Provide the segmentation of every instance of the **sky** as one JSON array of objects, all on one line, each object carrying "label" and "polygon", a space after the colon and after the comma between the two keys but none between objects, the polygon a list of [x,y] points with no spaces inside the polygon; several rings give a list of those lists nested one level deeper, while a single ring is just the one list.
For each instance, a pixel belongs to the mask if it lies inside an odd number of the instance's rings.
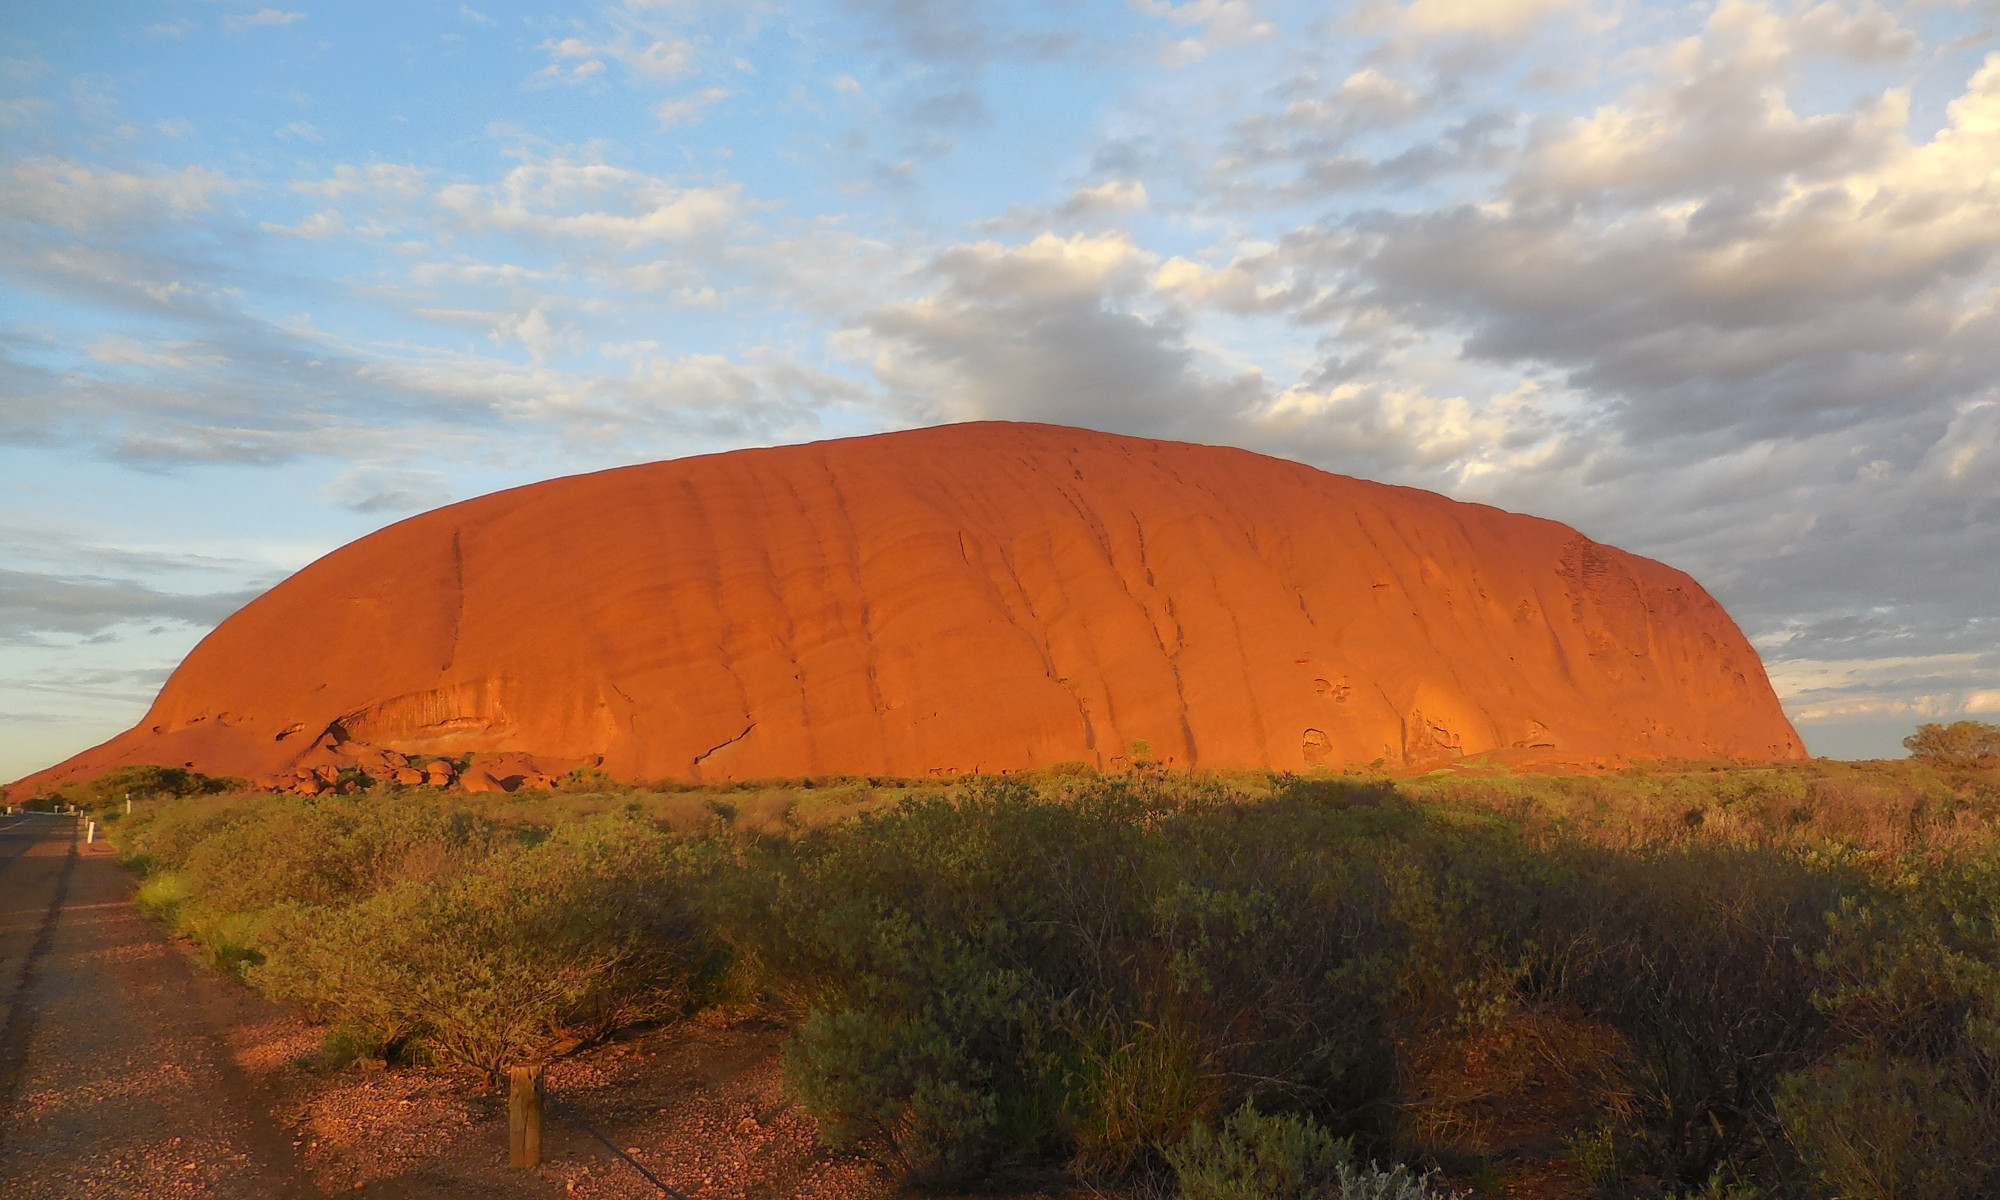
[{"label": "sky", "polygon": [[1022,0],[431,2],[0,0],[0,780],[47,765],[136,723],[175,663],[225,615],[316,556],[412,513],[507,486],[613,465],[973,419],[1025,419],[1228,445],[1552,518],[1693,573],[1743,625],[1812,751],[1836,757],[1893,756],[1916,723],[2000,712],[2000,2],[1644,4],[1619,0]]}]

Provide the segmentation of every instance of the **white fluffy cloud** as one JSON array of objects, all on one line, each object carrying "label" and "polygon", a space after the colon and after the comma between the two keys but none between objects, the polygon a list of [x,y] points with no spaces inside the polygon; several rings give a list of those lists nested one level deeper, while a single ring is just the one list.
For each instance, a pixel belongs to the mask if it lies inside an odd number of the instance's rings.
[{"label": "white fluffy cloud", "polygon": [[642,172],[603,163],[554,158],[521,163],[494,184],[450,184],[436,191],[435,202],[459,227],[470,232],[496,231],[556,239],[600,239],[626,247],[712,235],[728,225],[740,210],[740,187],[734,184],[685,187]]}]

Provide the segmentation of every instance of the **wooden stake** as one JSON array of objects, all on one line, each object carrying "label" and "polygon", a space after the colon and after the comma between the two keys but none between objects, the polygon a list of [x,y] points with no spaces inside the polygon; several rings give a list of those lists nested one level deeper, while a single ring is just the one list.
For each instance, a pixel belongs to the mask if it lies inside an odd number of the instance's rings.
[{"label": "wooden stake", "polygon": [[530,1170],[537,1168],[541,1160],[543,1066],[510,1068],[509,1132],[510,1136],[510,1166],[515,1169]]}]

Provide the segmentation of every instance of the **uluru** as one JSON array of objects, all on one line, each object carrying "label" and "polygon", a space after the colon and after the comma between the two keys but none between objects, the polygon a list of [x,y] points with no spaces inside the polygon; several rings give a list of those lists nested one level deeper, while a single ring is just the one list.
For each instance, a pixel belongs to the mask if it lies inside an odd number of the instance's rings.
[{"label": "uluru", "polygon": [[912,777],[1082,764],[1121,770],[1138,754],[1170,767],[1303,769],[1379,763],[1400,768],[1484,756],[1495,763],[1597,763],[1674,758],[1779,760],[1804,756],[1753,649],[1725,611],[1687,574],[1544,520],[1231,449],[1024,423],[984,422],[680,459],[557,479],[468,500],[407,519],[323,556],[229,617],[185,658],[138,727],[22,782],[30,791],[130,763],[186,765],[211,774],[287,779],[352,763],[374,773],[420,755],[516,764],[517,777],[589,764],[617,778],[711,780],[840,774]]}]

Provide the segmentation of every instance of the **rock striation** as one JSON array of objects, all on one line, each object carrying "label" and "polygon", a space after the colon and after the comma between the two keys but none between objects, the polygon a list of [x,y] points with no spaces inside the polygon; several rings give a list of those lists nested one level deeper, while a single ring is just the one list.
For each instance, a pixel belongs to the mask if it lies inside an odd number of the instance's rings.
[{"label": "rock striation", "polygon": [[1082,763],[1113,771],[1141,756],[1175,768],[1417,766],[1479,755],[1510,763],[1598,763],[1676,757],[1776,760],[1804,755],[1752,648],[1722,608],[1689,576],[1541,519],[1332,474],[1248,452],[1030,424],[977,423],[648,464],[528,485],[415,516],[326,555],[231,616],[187,656],[138,727],[25,781],[29,791],[129,763],[181,764],[306,790],[334,787],[344,767],[378,778],[512,789],[587,764],[618,778],[731,779],[832,774],[928,776]]}]

